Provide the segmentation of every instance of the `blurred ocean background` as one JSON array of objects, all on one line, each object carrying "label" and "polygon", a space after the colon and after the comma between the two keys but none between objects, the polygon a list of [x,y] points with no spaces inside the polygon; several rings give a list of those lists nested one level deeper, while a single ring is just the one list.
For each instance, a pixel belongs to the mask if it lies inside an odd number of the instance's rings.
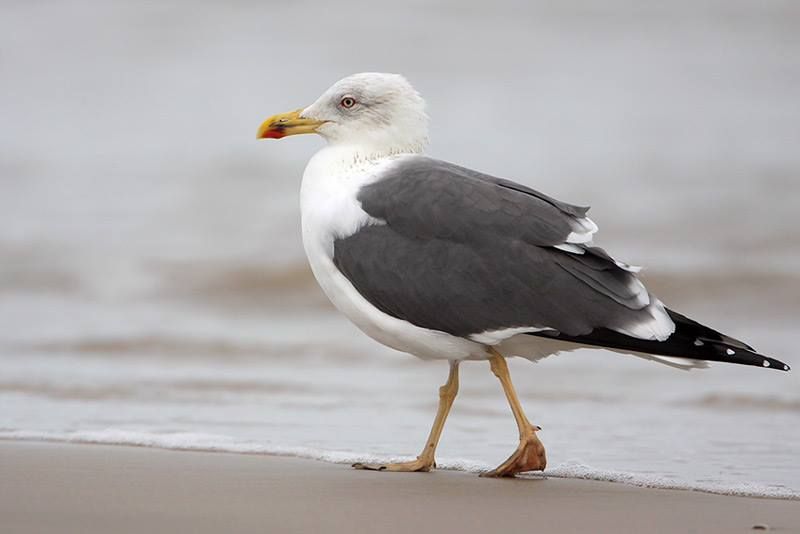
[{"label": "blurred ocean background", "polygon": [[[163,2],[3,0],[0,11],[0,439],[47,439],[305,455],[338,461],[415,455],[427,434],[447,367],[388,350],[363,336],[328,304],[306,266],[299,231],[298,188],[305,162],[323,142],[310,136],[275,142],[255,142],[255,129],[266,116],[309,104],[335,80],[357,71],[403,72],[426,97],[432,119],[432,155],[524,183],[569,202],[592,205],[591,215],[601,228],[597,242],[624,260],[647,267],[642,278],[666,304],[798,367],[800,289],[800,5],[790,0],[486,2],[167,1]],[[542,427],[552,475],[595,477],[636,483],[777,496],[800,496],[800,374],[716,364],[710,370],[685,372],[598,350],[559,356],[537,363],[511,361],[513,377],[531,419]],[[516,429],[499,385],[484,362],[462,365],[462,389],[444,433],[439,456],[444,466],[477,469],[501,463],[516,445]]]}]

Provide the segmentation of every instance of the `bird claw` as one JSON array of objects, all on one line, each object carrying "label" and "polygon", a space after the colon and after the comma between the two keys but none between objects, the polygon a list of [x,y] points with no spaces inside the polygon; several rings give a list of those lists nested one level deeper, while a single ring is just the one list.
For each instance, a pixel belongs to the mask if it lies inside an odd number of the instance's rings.
[{"label": "bird claw", "polygon": [[380,471],[386,469],[386,465],[370,464],[366,464],[358,462],[352,464],[351,467],[362,470],[369,470]]},{"label": "bird claw", "polygon": [[427,472],[431,470],[435,467],[435,463],[433,460],[421,459],[419,458],[413,461],[395,463],[379,464],[357,463],[352,464],[353,468],[361,470],[381,471],[400,472]]},{"label": "bird claw", "polygon": [[546,456],[545,449],[543,445],[536,435],[534,428],[538,430],[538,427],[532,427],[530,431],[524,436],[520,440],[518,448],[508,459],[495,469],[481,474],[482,477],[513,477],[518,473],[529,471],[543,471],[546,466]]}]

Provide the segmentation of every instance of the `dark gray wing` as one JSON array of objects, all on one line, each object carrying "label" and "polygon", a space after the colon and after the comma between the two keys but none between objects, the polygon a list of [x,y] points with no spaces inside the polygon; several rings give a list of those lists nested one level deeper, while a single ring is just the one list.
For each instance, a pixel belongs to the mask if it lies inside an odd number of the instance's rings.
[{"label": "dark gray wing", "polygon": [[525,186],[431,158],[418,156],[406,158],[392,168],[383,179],[361,189],[358,198],[367,213],[382,220],[402,234],[419,238],[441,238],[461,242],[478,240],[498,234],[510,235],[532,245],[554,246],[569,243],[584,243],[589,241],[598,227],[585,215],[589,208],[575,206],[558,201]]},{"label": "dark gray wing", "polygon": [[[673,328],[660,303],[650,295],[634,274],[618,265],[600,249],[583,244],[597,227],[584,217],[587,209],[562,203],[526,187],[426,157],[405,158],[391,168],[382,179],[362,188],[357,197],[366,213],[386,224],[367,225],[352,235],[334,242],[334,263],[364,297],[383,312],[419,326],[464,337],[498,329],[524,327],[552,329],[572,335],[586,334],[599,326],[639,337],[664,339]],[[556,248],[567,246],[578,253]]]}]

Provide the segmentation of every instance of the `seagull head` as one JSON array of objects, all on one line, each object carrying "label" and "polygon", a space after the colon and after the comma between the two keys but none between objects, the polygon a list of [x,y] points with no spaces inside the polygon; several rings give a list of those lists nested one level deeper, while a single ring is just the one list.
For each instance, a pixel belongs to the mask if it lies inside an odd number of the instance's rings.
[{"label": "seagull head", "polygon": [[428,141],[428,120],[425,110],[425,103],[419,94],[403,76],[397,74],[377,73],[359,73],[347,77],[337,82],[327,90],[310,106],[270,117],[261,124],[256,137],[277,139],[291,135],[313,133],[321,135],[330,145],[351,145],[369,153],[383,154],[413,152],[421,152]]}]

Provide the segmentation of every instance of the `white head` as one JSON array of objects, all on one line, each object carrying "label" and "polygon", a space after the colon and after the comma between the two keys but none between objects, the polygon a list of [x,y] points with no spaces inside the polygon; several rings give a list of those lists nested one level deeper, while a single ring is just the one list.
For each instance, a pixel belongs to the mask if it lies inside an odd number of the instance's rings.
[{"label": "white head", "polygon": [[279,138],[300,133],[318,133],[332,145],[351,145],[358,148],[359,152],[380,155],[423,151],[428,139],[427,116],[425,112],[425,102],[405,78],[397,74],[375,73],[361,73],[349,76],[335,83],[307,108],[273,116],[262,124],[258,133],[258,138]]}]

